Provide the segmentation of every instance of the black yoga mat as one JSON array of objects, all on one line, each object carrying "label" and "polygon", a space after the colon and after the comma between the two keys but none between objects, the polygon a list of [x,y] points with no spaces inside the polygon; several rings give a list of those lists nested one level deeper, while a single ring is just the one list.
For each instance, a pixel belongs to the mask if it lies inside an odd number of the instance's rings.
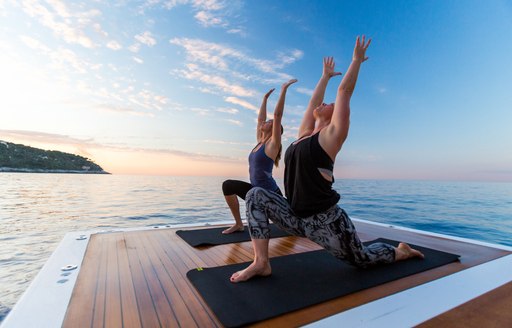
[{"label": "black yoga mat", "polygon": [[[364,269],[357,268],[343,261],[337,259],[324,250],[315,251],[271,258],[272,275],[268,277],[256,277],[246,282],[238,283],[231,283],[229,279],[233,273],[245,268],[251,262],[211,268],[200,268],[188,271],[187,276],[223,325],[227,327],[234,327],[241,326],[267,319],[361,290],[372,287],[456,261],[460,256],[423,247],[411,245],[425,254],[425,259],[414,258],[390,264]],[[380,239],[364,243],[383,242],[396,246],[396,241]]]},{"label": "black yoga mat", "polygon": [[[179,230],[175,233],[190,245],[194,247],[201,246],[226,244],[239,242],[250,241],[251,239],[248,230],[246,226],[243,232],[236,232],[226,235],[221,233],[228,227],[223,227],[219,228],[211,228],[192,230]],[[274,224],[270,224],[270,238],[277,238],[291,235],[280,229]]]}]

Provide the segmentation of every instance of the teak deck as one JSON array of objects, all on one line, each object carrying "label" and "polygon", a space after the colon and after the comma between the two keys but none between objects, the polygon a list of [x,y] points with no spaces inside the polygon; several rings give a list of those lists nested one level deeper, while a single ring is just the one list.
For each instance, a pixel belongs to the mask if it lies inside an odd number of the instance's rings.
[{"label": "teak deck", "polygon": [[[186,271],[199,267],[211,267],[253,260],[251,242],[196,248],[191,247],[175,234],[176,229],[156,229],[152,230],[92,235],[84,258],[62,327],[211,327],[222,326],[186,277]],[[303,325],[395,293],[506,255],[512,252],[408,231],[397,230],[355,221],[360,238],[364,241],[382,237],[411,243],[461,255],[460,261],[329,301],[255,324],[256,327],[271,326],[286,327]],[[320,247],[304,238],[287,237],[270,240],[270,257],[316,250]],[[462,305],[458,311],[473,311],[471,305],[465,309]],[[510,303],[510,296],[502,302]],[[429,326],[437,326],[433,321]]]}]

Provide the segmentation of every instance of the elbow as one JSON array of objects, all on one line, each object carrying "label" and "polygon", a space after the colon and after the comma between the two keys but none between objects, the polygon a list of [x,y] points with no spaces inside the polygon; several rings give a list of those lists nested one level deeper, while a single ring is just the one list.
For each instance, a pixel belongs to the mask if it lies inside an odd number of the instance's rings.
[{"label": "elbow", "polygon": [[280,110],[280,112],[274,112],[273,117],[274,115],[274,119],[278,119],[281,120],[283,116],[283,114]]},{"label": "elbow", "polygon": [[338,88],[338,93],[347,95],[351,96],[354,91],[355,86],[354,85],[344,84],[342,82]]}]

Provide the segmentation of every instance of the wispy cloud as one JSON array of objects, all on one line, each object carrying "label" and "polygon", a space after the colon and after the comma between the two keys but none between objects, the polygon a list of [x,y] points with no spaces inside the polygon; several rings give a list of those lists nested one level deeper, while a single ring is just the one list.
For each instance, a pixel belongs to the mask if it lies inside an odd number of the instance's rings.
[{"label": "wispy cloud", "polygon": [[312,96],[314,90],[306,88],[301,87],[297,87],[295,90],[296,92],[310,96]]},{"label": "wispy cloud", "polygon": [[65,2],[58,0],[48,0],[44,2],[36,0],[24,0],[21,4],[24,11],[30,16],[35,18],[44,26],[52,30],[54,34],[60,37],[66,42],[72,44],[78,44],[86,48],[93,48],[98,46],[91,37],[86,34],[86,29],[90,27],[95,33],[105,34],[100,25],[96,24],[92,19],[102,14],[99,10],[93,9],[86,11],[78,11],[74,12],[70,10]]},{"label": "wispy cloud", "polygon": [[215,86],[224,92],[237,97],[254,97],[257,93],[243,86],[243,84],[251,82],[270,83],[282,82],[293,77],[281,71],[284,67],[303,57],[303,52],[296,49],[279,53],[275,60],[262,59],[253,57],[244,52],[228,46],[198,39],[180,38],[172,38],[170,43],[183,48],[186,52],[186,58],[185,69],[174,70],[173,73],[183,78],[190,80],[194,80],[211,85]]},{"label": "wispy cloud", "polygon": [[233,115],[238,113],[239,111],[238,109],[232,108],[221,108],[217,109],[217,111],[222,113],[233,114]]},{"label": "wispy cloud", "polygon": [[244,142],[230,141],[220,140],[206,139],[201,141],[208,144],[214,144],[229,145],[233,145],[240,146],[238,145],[245,146],[252,146],[255,144],[251,142]]},{"label": "wispy cloud", "polygon": [[134,116],[145,117],[154,117],[154,114],[152,113],[143,112],[127,107],[118,106],[109,104],[100,104],[93,107],[101,111],[108,112],[126,114]]},{"label": "wispy cloud", "polygon": [[230,96],[231,97],[225,97],[225,101],[230,103],[235,104],[240,106],[254,111],[258,111],[258,108],[252,104],[248,102],[238,98]]},{"label": "wispy cloud", "polygon": [[223,156],[201,153],[187,152],[175,149],[132,147],[117,144],[103,143],[98,142],[93,138],[78,138],[66,135],[46,133],[37,131],[11,130],[0,130],[0,140],[16,143],[22,143],[29,144],[33,143],[44,144],[59,145],[64,149],[73,148],[83,155],[88,156],[95,149],[101,149],[115,151],[134,152],[142,152],[173,155],[192,160],[211,162],[209,161],[232,162],[239,162],[239,158],[234,158]]},{"label": "wispy cloud", "polygon": [[149,31],[146,31],[141,34],[138,34],[133,37],[137,40],[137,41],[150,47],[154,46],[157,42]]},{"label": "wispy cloud", "polygon": [[144,63],[143,59],[142,59],[138,57],[133,56],[132,59],[139,64],[143,64]]},{"label": "wispy cloud", "polygon": [[228,119],[224,120],[231,124],[242,127],[243,125],[244,124],[240,121],[232,119]]},{"label": "wispy cloud", "polygon": [[194,12],[194,17],[199,24],[204,27],[219,27],[227,29],[230,27],[229,17],[231,12],[235,6],[236,2],[232,0],[228,2],[223,0],[147,0],[141,7],[142,13],[146,8],[150,8],[156,6],[160,6],[168,10],[171,10],[180,5],[187,5],[191,7]]},{"label": "wispy cloud", "polygon": [[219,75],[214,75],[208,74],[200,69],[198,65],[192,64],[187,64],[186,69],[180,70],[175,70],[174,73],[186,79],[201,82],[215,87],[221,90],[226,93],[231,94],[238,96],[245,97],[249,97],[254,95],[255,91],[247,89],[241,86],[236,85],[232,82],[228,82],[225,78]]},{"label": "wispy cloud", "polygon": [[92,63],[85,60],[80,57],[72,50],[60,47],[58,49],[54,50],[38,40],[28,36],[22,35],[20,38],[24,44],[30,48],[38,51],[49,58],[53,67],[65,70],[71,69],[72,71],[80,73],[85,73],[91,70],[98,70],[102,65]]},{"label": "wispy cloud", "polygon": [[383,94],[387,93],[388,89],[386,87],[380,86],[381,87],[377,87],[377,92],[381,94]]},{"label": "wispy cloud", "polygon": [[109,41],[106,46],[107,46],[107,48],[114,50],[118,50],[122,49],[122,45],[118,42],[113,40],[111,41]]}]

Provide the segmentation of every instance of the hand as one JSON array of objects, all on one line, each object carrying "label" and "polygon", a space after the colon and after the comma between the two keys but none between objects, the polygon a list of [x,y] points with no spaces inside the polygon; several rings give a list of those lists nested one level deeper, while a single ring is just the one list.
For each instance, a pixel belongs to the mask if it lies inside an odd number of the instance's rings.
[{"label": "hand", "polygon": [[275,89],[276,88],[273,88],[267,92],[264,96],[265,99],[268,99],[269,97]]},{"label": "hand", "polygon": [[357,37],[353,55],[353,60],[356,61],[360,61],[361,63],[367,60],[369,58],[365,56],[366,51],[369,46],[371,42],[371,39],[368,39],[368,41],[365,45],[365,36],[363,35],[361,41],[359,36]]},{"label": "hand", "polygon": [[295,79],[292,79],[287,82],[283,83],[282,88],[282,90],[285,90],[286,89],[291,85],[297,82],[299,80]]},{"label": "hand", "polygon": [[328,77],[329,78],[335,76],[343,74],[340,72],[334,72],[335,64],[333,57],[324,57],[323,62],[323,75]]}]

